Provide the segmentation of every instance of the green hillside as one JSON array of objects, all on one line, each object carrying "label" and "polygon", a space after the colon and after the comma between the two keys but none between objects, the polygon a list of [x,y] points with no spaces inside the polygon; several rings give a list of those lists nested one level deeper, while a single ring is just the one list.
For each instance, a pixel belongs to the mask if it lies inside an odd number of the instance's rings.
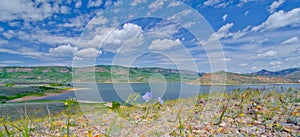
[{"label": "green hillside", "polygon": [[[89,77],[95,75],[96,82],[107,83],[112,82],[112,78],[116,79],[118,83],[119,82],[147,82],[149,78],[155,74],[158,74],[165,78],[169,82],[185,82],[197,79],[199,75],[198,73],[190,71],[181,71],[173,69],[165,69],[156,67],[142,68],[130,68],[119,66],[111,66],[101,65],[93,67],[75,68],[74,71],[71,67],[55,66],[31,67],[0,67],[0,83],[67,83],[72,82],[72,71],[76,72],[76,74],[80,73],[80,79],[82,80]],[[79,75],[75,75],[75,80],[76,78]],[[130,73],[125,73],[128,71]],[[129,81],[127,80],[129,77]],[[79,82],[85,82],[81,81]]]}]

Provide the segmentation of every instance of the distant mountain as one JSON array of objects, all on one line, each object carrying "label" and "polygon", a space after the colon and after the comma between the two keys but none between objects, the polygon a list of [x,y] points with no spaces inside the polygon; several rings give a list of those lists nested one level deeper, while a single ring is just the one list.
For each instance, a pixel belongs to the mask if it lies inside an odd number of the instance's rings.
[{"label": "distant mountain", "polygon": [[[204,74],[191,71],[182,70],[182,71],[174,69],[166,69],[157,67],[137,68],[131,68],[119,66],[100,65],[93,67],[76,68],[74,70],[72,67],[58,66],[52,66],[30,67],[17,67],[13,66],[7,67],[0,67],[0,83],[61,83],[67,83],[72,82],[72,72],[75,71],[80,73],[80,79],[83,80],[89,76],[95,74],[95,78],[97,82],[108,83],[112,82],[112,77],[116,79],[118,83],[119,82],[147,82],[149,78],[155,74],[159,74],[163,76],[168,82],[180,82],[181,80],[186,81],[184,82],[194,80],[203,75]],[[129,76],[125,74],[129,70]],[[82,80],[77,82],[83,82]]]},{"label": "distant mountain", "polygon": [[[210,85],[217,84],[215,85],[224,84],[234,85],[237,84],[256,84],[275,83],[292,83],[293,81],[287,78],[278,77],[266,76],[261,76],[249,74],[241,74],[233,73],[222,71],[220,71],[220,72],[204,74],[204,75],[196,80],[189,82],[192,84],[199,84]],[[264,74],[268,72],[266,71],[265,71]]]},{"label": "distant mountain", "polygon": [[257,72],[251,73],[253,75],[262,76],[266,76],[281,77],[290,79],[295,82],[298,82],[296,81],[300,80],[300,68],[288,68],[290,69],[286,69],[278,71],[269,71],[265,69],[263,69]]}]

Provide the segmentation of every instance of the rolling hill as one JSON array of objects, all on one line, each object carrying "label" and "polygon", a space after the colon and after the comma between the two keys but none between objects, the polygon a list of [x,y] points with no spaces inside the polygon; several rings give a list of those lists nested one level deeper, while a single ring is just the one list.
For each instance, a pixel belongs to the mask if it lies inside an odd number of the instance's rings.
[{"label": "rolling hill", "polygon": [[[181,71],[174,69],[166,69],[157,67],[137,68],[131,68],[118,66],[99,65],[94,67],[76,68],[73,71],[72,67],[58,66],[53,66],[31,67],[17,67],[13,66],[7,67],[0,67],[0,83],[67,83],[72,82],[72,72],[75,71],[81,74],[81,79],[85,79],[85,77],[90,76],[95,74],[95,78],[97,82],[106,83],[110,83],[112,77],[117,79],[117,82],[147,82],[150,77],[154,74],[159,74],[165,78],[169,82],[180,82],[181,78],[185,82],[197,79],[197,78],[203,74],[199,73],[190,71]],[[126,75],[128,70],[130,76]],[[83,82],[82,80],[77,82]],[[129,78],[129,81],[126,79]]]},{"label": "rolling hill", "polygon": [[189,82],[190,84],[194,84],[213,85],[220,85],[227,84],[231,85],[244,84],[256,84],[275,83],[292,83],[293,81],[287,78],[278,77],[266,76],[260,76],[248,74],[241,74],[233,73],[222,71],[220,71],[220,72],[204,74],[204,75],[196,80]]},{"label": "rolling hill", "polygon": [[[222,71],[213,73],[200,73],[191,71],[161,68],[157,67],[153,67],[137,68],[138,67],[131,68],[120,66],[98,65],[94,67],[75,68],[62,66],[51,66],[29,67],[17,67],[13,66],[5,67],[0,67],[0,83],[68,83],[72,82],[72,73],[75,72],[81,75],[74,75],[76,82],[85,82],[85,79],[89,76],[95,75],[96,82],[102,83],[121,82],[119,83],[130,82],[148,82],[149,78],[155,76],[159,76],[164,79],[168,82],[187,82],[193,84],[224,84],[226,79],[226,84],[252,84],[275,83],[296,83],[300,78],[300,68],[294,68],[282,70],[274,72],[263,69],[261,71],[248,74],[240,74]],[[80,80],[76,79],[80,76]],[[113,77],[114,81],[111,81]]]}]

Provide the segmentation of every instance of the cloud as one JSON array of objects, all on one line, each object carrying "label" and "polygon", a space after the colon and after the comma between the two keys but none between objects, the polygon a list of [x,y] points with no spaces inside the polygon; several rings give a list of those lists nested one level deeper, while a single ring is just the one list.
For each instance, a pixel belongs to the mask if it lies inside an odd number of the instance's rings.
[{"label": "cloud", "polygon": [[120,44],[125,44],[123,43],[130,39],[136,39],[136,42],[131,44],[137,44],[142,43],[141,40],[143,40],[142,36],[137,36],[144,31],[143,30],[140,25],[139,26],[135,24],[129,23],[123,25],[122,29],[118,29],[114,31],[106,38],[104,42],[105,42],[104,46],[104,50],[112,52],[116,52],[117,49],[121,46],[123,46]]},{"label": "cloud", "polygon": [[103,27],[99,30],[95,30],[96,35],[88,40],[80,42],[78,46],[91,47],[98,48],[99,47],[103,49],[103,51],[114,53],[116,53],[119,48],[128,41],[135,46],[137,46],[142,43],[143,43],[143,35],[141,35],[143,31],[142,27],[138,25],[131,23],[127,23],[122,26],[122,27],[118,29],[112,28],[108,28]]},{"label": "cloud", "polygon": [[14,36],[15,32],[11,30],[9,30],[1,34],[7,39],[10,39]]},{"label": "cloud", "polygon": [[102,51],[98,50],[94,48],[83,48],[85,49],[77,50],[75,53],[75,58],[79,59],[80,58],[95,58],[97,55],[102,54]]},{"label": "cloud", "polygon": [[133,0],[130,5],[133,6],[135,6],[141,3],[144,3],[148,0]]},{"label": "cloud", "polygon": [[152,12],[162,8],[164,4],[165,4],[163,0],[156,0],[149,5],[149,9],[153,10],[152,11]]},{"label": "cloud", "polygon": [[231,3],[230,1],[216,0],[208,0],[204,2],[203,5],[206,6],[210,6],[216,8],[225,7]]},{"label": "cloud", "polygon": [[0,39],[0,46],[2,46],[4,44],[8,44],[10,42],[6,41],[8,40]]},{"label": "cloud", "polygon": [[81,0],[79,2],[78,0],[75,4],[75,8],[79,8],[83,5],[82,4]]},{"label": "cloud", "polygon": [[221,61],[231,61],[231,58],[221,58]]},{"label": "cloud", "polygon": [[294,27],[300,26],[300,8],[296,8],[294,9],[290,10],[292,11],[285,12],[282,10],[275,12],[269,16],[267,20],[260,25],[256,26],[252,28],[252,31],[259,31],[259,30],[263,31],[268,30],[272,30],[289,26]]},{"label": "cloud", "polygon": [[170,22],[166,21],[162,21],[160,22],[156,24],[155,24],[154,28],[152,25],[150,28],[146,27],[145,30],[146,31],[162,34],[164,35],[171,36],[179,32],[179,31],[181,27],[177,24]]},{"label": "cloud", "polygon": [[277,65],[281,65],[283,63],[280,61],[274,61],[270,62],[270,65],[273,66]]},{"label": "cloud", "polygon": [[244,15],[248,15],[250,12],[248,9],[244,14]]},{"label": "cloud", "polygon": [[227,18],[228,14],[226,14],[222,17],[222,18],[224,22]]},{"label": "cloud", "polygon": [[235,41],[235,40],[244,36],[248,33],[250,28],[251,28],[251,26],[247,26],[247,27],[242,30],[243,31],[240,30],[236,32],[232,33],[232,40]]},{"label": "cloud", "polygon": [[47,54],[48,53],[45,53],[38,51],[37,50],[32,48],[22,47],[23,48],[15,49],[10,49],[4,48],[0,48],[0,52],[9,53],[7,54],[11,54],[24,55],[22,56],[32,58],[38,60],[55,60],[56,58],[49,57]]},{"label": "cloud", "polygon": [[173,1],[167,6],[170,7],[175,7],[180,5],[181,3],[178,1]]},{"label": "cloud", "polygon": [[149,50],[165,50],[173,48],[181,45],[181,43],[179,39],[174,40],[168,39],[159,39],[152,41],[150,47],[149,45]]},{"label": "cloud", "polygon": [[258,67],[254,66],[250,69],[253,70],[257,70],[257,68]]},{"label": "cloud", "polygon": [[65,14],[69,13],[69,8],[66,6],[61,6],[60,8],[60,12],[63,14]]},{"label": "cloud", "polygon": [[254,2],[259,0],[240,0],[240,2],[237,6],[239,7],[250,2]]},{"label": "cloud", "polygon": [[217,40],[222,40],[220,39],[226,38],[230,36],[232,36],[232,32],[231,34],[229,30],[234,24],[232,23],[228,23],[224,25],[223,25],[217,32],[213,33],[207,41],[201,41],[200,44],[204,46],[208,44],[209,43],[213,42]]},{"label": "cloud", "polygon": [[239,64],[238,66],[243,67],[247,66],[249,64],[245,63],[241,63],[243,64]]},{"label": "cloud", "polygon": [[73,47],[69,44],[65,45],[62,45],[55,48],[51,48],[49,49],[49,53],[54,56],[67,56],[74,53],[77,49],[77,47]]},{"label": "cloud", "polygon": [[300,41],[298,37],[293,37],[291,38],[286,40],[281,43],[283,45],[287,45],[296,43]]},{"label": "cloud", "polygon": [[51,16],[55,13],[59,13],[59,6],[57,5],[61,5],[61,2],[55,1],[52,3],[51,4],[46,1],[36,1],[36,2],[25,0],[8,0],[10,1],[2,2],[0,5],[0,21],[7,21],[19,19],[30,21],[39,21],[47,18]]},{"label": "cloud", "polygon": [[286,1],[284,0],[277,0],[279,1],[274,1],[270,6],[268,10],[271,14],[272,13],[280,6]]},{"label": "cloud", "polygon": [[24,62],[25,61],[12,60],[3,60],[5,61],[1,61],[1,63],[6,64],[19,64]]},{"label": "cloud", "polygon": [[88,7],[98,7],[102,4],[102,0],[89,0],[88,3]]},{"label": "cloud", "polygon": [[277,55],[277,52],[272,50],[270,50],[262,54],[257,54],[258,57],[272,57]]}]

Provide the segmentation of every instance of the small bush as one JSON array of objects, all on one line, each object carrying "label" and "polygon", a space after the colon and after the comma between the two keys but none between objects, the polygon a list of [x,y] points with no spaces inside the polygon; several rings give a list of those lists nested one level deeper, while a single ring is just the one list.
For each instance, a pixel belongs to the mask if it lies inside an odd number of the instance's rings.
[{"label": "small bush", "polygon": [[6,87],[12,87],[16,85],[14,84],[8,83],[10,84],[5,84]]},{"label": "small bush", "polygon": [[63,84],[61,83],[52,83],[48,85],[55,87],[56,86],[63,86]]},{"label": "small bush", "polygon": [[116,110],[120,108],[120,103],[118,102],[112,101],[112,108],[110,109],[115,110]]}]

